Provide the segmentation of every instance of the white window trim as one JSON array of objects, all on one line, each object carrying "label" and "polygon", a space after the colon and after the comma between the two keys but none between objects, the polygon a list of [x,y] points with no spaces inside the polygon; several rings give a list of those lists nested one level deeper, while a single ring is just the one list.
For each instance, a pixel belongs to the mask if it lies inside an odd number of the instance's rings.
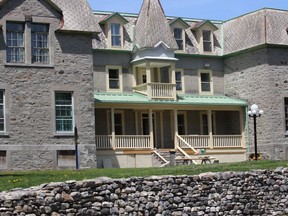
[{"label": "white window trim", "polygon": [[[75,116],[74,99],[74,92],[72,91],[54,91],[54,111],[55,113],[54,120],[55,134],[58,135],[74,135],[75,121]],[[72,105],[71,104],[72,108],[72,131],[57,131],[56,122],[56,96],[55,98],[56,93],[71,93]]]},{"label": "white window trim", "polygon": [[[188,131],[187,124],[188,126],[187,121],[187,112],[183,111],[178,111],[177,116],[178,118],[178,115],[184,115],[184,125],[185,129],[184,127],[185,131],[185,135],[188,135]],[[178,129],[179,127],[179,122],[177,122],[178,124]]]},{"label": "white window trim", "polygon": [[[200,39],[201,49],[202,53],[209,54],[213,54],[214,52],[214,44],[213,31],[209,29],[202,29],[201,31],[201,35]],[[210,31],[211,47],[211,51],[204,51],[204,40],[203,31]]]},{"label": "white window trim", "polygon": [[183,28],[179,27],[174,27],[173,30],[173,35],[175,39],[175,40],[177,44],[177,41],[174,35],[174,30],[177,29],[181,29],[182,31],[182,37],[183,45],[183,49],[179,49],[179,46],[177,50],[178,52],[181,51],[179,52],[187,50],[186,49],[186,39],[185,30]]},{"label": "white window trim", "polygon": [[175,71],[175,83],[177,81],[176,78],[176,72],[180,72],[181,74],[181,78],[182,90],[177,90],[178,93],[184,93],[185,91],[185,85],[184,81],[185,83],[184,74],[184,69],[180,68],[176,68]]},{"label": "white window trim", "polygon": [[[125,121],[124,114],[124,110],[115,110],[114,114],[114,118],[115,118],[115,114],[120,114],[121,116],[121,120],[122,126],[121,124],[122,130],[122,135],[125,135],[126,134],[125,127]],[[115,128],[116,123],[114,126]]]},{"label": "white window trim", "polygon": [[[123,24],[116,22],[109,22],[108,25],[108,47],[114,49],[123,49],[124,45],[124,28]],[[121,41],[120,46],[112,46],[112,34],[111,25],[114,24],[119,24],[120,26],[120,38],[121,36],[120,41]]]},{"label": "white window trim", "polygon": [[[114,110],[114,119],[115,119],[115,114],[121,114],[122,126],[122,134],[124,135],[126,134],[125,125],[125,118],[124,114],[125,114],[124,110]],[[108,135],[111,135],[112,133],[112,127],[113,125],[111,123],[111,110],[107,110],[106,114],[107,116],[107,129]],[[114,120],[114,124],[115,124],[115,120]],[[118,136],[120,135],[115,135]]]},{"label": "white window trim", "polygon": [[[198,78],[199,94],[202,95],[212,95],[214,94],[213,75],[212,70],[208,70],[200,69],[202,70],[198,70]],[[208,73],[210,77],[210,89],[209,93],[208,91],[202,91],[202,87],[201,76],[202,73]]]},{"label": "white window trim", "polygon": [[[109,93],[109,91],[116,92],[123,92],[123,82],[122,71],[122,67],[120,66],[108,66],[110,65],[106,66],[106,89]],[[117,89],[110,89],[109,82],[109,71],[110,69],[114,69],[119,70],[119,88]]]}]

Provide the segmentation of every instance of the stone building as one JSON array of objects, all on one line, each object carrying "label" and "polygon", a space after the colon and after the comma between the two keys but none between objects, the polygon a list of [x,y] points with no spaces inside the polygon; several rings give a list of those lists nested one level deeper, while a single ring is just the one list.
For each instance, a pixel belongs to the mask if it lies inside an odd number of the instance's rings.
[{"label": "stone building", "polygon": [[71,167],[75,166],[74,128],[76,127],[79,135],[79,151],[80,167],[149,167],[166,165],[165,155],[171,150],[176,150],[181,157],[192,158],[198,149],[202,149],[221,162],[244,161],[249,153],[253,153],[253,145],[247,112],[250,105],[257,103],[266,113],[258,119],[258,133],[259,151],[272,159],[287,159],[288,98],[287,87],[288,78],[286,74],[288,58],[286,54],[288,39],[287,29],[288,12],[274,9],[263,9],[226,21],[205,20],[166,16],[159,0],[144,0],[139,14],[130,14],[92,11],[86,0],[2,0],[0,4],[1,30],[0,71],[3,75],[0,81],[0,169],[31,169]]}]

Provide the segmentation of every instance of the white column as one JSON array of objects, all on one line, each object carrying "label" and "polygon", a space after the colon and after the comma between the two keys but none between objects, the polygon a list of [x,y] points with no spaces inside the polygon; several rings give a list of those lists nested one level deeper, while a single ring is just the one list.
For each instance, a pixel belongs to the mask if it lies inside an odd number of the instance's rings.
[{"label": "white column", "polygon": [[240,123],[241,137],[241,146],[244,148],[246,148],[245,141],[245,120],[244,113],[243,109],[240,109],[239,112]]},{"label": "white column", "polygon": [[212,119],[212,111],[210,110],[207,111],[208,125],[208,132],[210,140],[209,145],[210,148],[213,149],[213,134]]},{"label": "white column", "polygon": [[174,148],[176,149],[179,145],[177,137],[178,133],[178,110],[176,109],[174,109]]},{"label": "white column", "polygon": [[173,91],[172,96],[175,101],[177,99],[176,88],[176,74],[175,63],[172,63],[171,66],[171,83],[174,84],[173,89]]},{"label": "white column", "polygon": [[150,100],[152,98],[152,94],[151,81],[151,67],[150,62],[146,62],[146,70],[147,86],[147,95]]},{"label": "white column", "polygon": [[112,148],[115,149],[115,114],[114,116],[115,111],[114,108],[111,108],[111,128],[112,142]]},{"label": "white column", "polygon": [[150,145],[151,149],[154,149],[154,141],[153,126],[153,116],[152,109],[149,109],[149,129],[150,141]]}]

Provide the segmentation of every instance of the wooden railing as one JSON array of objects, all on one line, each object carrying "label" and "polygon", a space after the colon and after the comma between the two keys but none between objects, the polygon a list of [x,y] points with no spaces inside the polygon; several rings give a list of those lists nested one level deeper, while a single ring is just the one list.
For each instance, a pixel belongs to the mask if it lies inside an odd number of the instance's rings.
[{"label": "wooden railing", "polygon": [[165,159],[165,158],[160,155],[162,154],[160,154],[155,150],[152,152],[164,163],[160,165],[160,167],[164,167],[170,163],[170,162]]},{"label": "wooden railing", "polygon": [[112,135],[97,135],[95,139],[96,141],[96,147],[99,149],[111,149],[113,148],[112,141]]},{"label": "wooden railing", "polygon": [[115,148],[118,149],[137,148],[144,149],[151,148],[150,143],[150,136],[148,135],[116,135],[115,138]]},{"label": "wooden railing", "polygon": [[151,83],[151,89],[152,93],[151,96],[153,100],[153,98],[168,99],[176,99],[174,98],[175,96],[174,91],[177,89],[173,87],[177,86],[175,84],[165,83]]},{"label": "wooden railing", "polygon": [[144,149],[151,148],[150,143],[150,136],[148,135],[116,135],[115,138],[115,146],[113,146],[112,139],[113,141],[112,135],[97,135],[96,138],[96,147],[99,149],[114,149],[112,148],[119,149]]},{"label": "wooden railing", "polygon": [[240,147],[242,146],[241,139],[242,141],[242,136],[240,135],[213,135],[213,147],[217,148],[218,147]]},{"label": "wooden railing", "polygon": [[[207,135],[181,135],[182,138],[188,143],[195,148],[205,148],[209,147],[209,145],[210,137]],[[186,147],[184,146],[183,146],[184,148]]]},{"label": "wooden railing", "polygon": [[[242,136],[240,135],[213,135],[212,138],[213,139],[211,143],[210,136],[206,135],[181,135],[181,138],[185,140],[190,145],[195,148],[210,148],[237,147],[241,147],[242,145]],[[185,147],[185,145],[179,147],[186,148],[191,148],[189,147]]]},{"label": "wooden railing", "polygon": [[152,99],[176,99],[176,84],[166,83],[145,83],[143,84],[138,85],[134,87],[133,86],[133,91],[138,93],[146,95]]}]

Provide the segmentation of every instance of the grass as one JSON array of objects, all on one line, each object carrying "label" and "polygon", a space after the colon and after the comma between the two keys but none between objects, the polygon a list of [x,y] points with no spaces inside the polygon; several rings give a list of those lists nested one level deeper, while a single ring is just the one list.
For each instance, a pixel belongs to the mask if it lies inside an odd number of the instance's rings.
[{"label": "grass", "polygon": [[249,171],[255,169],[274,169],[281,166],[284,167],[288,167],[288,161],[274,161],[265,160],[261,161],[250,161],[238,163],[209,164],[205,165],[188,165],[160,168],[141,168],[119,169],[100,169],[70,170],[59,170],[37,171],[0,171],[0,191],[5,191],[17,188],[26,188],[39,185],[44,183],[55,182],[61,182],[69,180],[78,180],[91,179],[104,176],[112,178],[126,178],[134,176],[141,177],[146,177],[156,175],[195,175],[206,172],[216,172],[233,171],[237,172],[242,171]]}]

